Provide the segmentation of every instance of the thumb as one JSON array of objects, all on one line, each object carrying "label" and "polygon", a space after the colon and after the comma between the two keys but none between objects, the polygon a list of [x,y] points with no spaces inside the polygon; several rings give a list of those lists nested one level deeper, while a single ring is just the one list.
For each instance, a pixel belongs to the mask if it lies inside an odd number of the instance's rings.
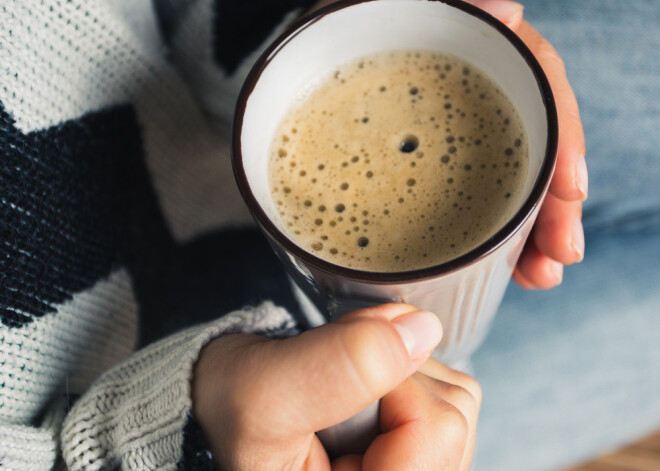
[{"label": "thumb", "polygon": [[521,24],[523,17],[523,5],[517,2],[509,0],[468,0],[468,2],[485,11],[499,20],[511,29],[515,31]]},{"label": "thumb", "polygon": [[288,398],[286,407],[280,410],[284,415],[280,424],[295,424],[295,429],[288,432],[303,434],[315,432],[346,420],[389,392],[417,370],[430,355],[442,337],[442,326],[435,315],[406,304],[388,304],[359,310],[342,317],[337,323],[326,325],[290,339],[263,344],[268,373],[260,385],[278,397]]}]

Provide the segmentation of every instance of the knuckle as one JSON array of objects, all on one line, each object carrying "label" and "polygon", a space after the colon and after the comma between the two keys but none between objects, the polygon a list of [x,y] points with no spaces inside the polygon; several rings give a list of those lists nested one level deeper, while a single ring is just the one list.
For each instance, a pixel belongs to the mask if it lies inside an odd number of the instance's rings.
[{"label": "knuckle", "polygon": [[573,94],[565,99],[565,103],[564,103],[566,110],[566,114],[569,119],[575,122],[581,122],[581,118],[579,108],[576,100]]},{"label": "knuckle", "polygon": [[569,93],[564,93],[557,99],[558,109],[561,114],[560,126],[572,129],[576,137],[573,139],[577,140],[578,150],[583,156],[585,152],[585,146],[583,134],[581,117],[578,103],[574,94],[571,89]]},{"label": "knuckle", "polygon": [[470,390],[473,396],[474,397],[478,407],[480,408],[481,405],[483,400],[483,391],[480,384],[475,380],[473,380],[473,383]]},{"label": "knuckle", "polygon": [[477,380],[470,376],[466,374],[459,372],[459,380],[458,384],[468,392],[474,399],[478,406],[481,404],[483,396],[482,389],[480,385]]},{"label": "knuckle", "polygon": [[470,390],[462,386],[456,385],[448,385],[442,393],[442,398],[457,407],[461,413],[470,417],[476,416],[479,406],[477,399]]},{"label": "knuckle", "polygon": [[442,435],[442,440],[457,447],[465,444],[468,439],[469,433],[469,425],[467,419],[459,409],[448,402],[445,402],[442,413],[438,418],[438,433]]},{"label": "knuckle", "polygon": [[537,57],[546,69],[549,68],[553,69],[565,74],[566,68],[563,60],[549,41],[544,38],[539,38],[535,45],[534,50]]}]

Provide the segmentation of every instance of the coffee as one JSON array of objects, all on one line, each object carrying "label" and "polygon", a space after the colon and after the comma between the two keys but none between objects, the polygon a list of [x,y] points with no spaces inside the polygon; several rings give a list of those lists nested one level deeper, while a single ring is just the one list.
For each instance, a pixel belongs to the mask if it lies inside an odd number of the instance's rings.
[{"label": "coffee", "polygon": [[514,214],[520,205],[528,164],[527,140],[523,125],[514,107],[498,86],[476,67],[456,57],[429,51],[390,51],[362,58],[340,67],[296,104],[284,119],[274,138],[269,166],[271,193],[288,236],[299,245],[319,257],[339,265],[368,271],[385,272],[413,270],[443,263],[474,249],[494,235]]}]

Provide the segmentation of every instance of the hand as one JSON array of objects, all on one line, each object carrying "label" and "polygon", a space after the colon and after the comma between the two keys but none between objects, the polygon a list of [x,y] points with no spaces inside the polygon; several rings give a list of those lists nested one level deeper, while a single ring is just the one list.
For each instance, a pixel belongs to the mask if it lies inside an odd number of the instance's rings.
[{"label": "hand", "polygon": [[[471,378],[428,358],[432,350],[440,341],[442,329],[437,317],[406,304],[390,304],[356,311],[341,318],[337,323],[323,326],[287,340],[271,340],[251,335],[233,335],[216,339],[203,349],[194,370],[193,385],[193,412],[210,446],[217,468],[225,470],[326,470],[345,471],[468,470],[472,456],[481,394],[478,384]],[[344,421],[381,397],[380,432],[364,455],[345,455],[330,461],[315,432]]]},{"label": "hand", "polygon": [[559,128],[559,138],[556,168],[548,194],[542,206],[533,230],[512,277],[523,287],[530,289],[536,288],[547,289],[562,283],[563,266],[583,261],[585,246],[582,220],[582,203],[588,196],[588,177],[585,159],[585,146],[583,130],[575,95],[567,79],[563,62],[551,44],[523,19],[523,5],[507,0],[472,0],[471,3],[485,10],[502,21],[522,39],[536,57],[548,77],[557,105]]}]

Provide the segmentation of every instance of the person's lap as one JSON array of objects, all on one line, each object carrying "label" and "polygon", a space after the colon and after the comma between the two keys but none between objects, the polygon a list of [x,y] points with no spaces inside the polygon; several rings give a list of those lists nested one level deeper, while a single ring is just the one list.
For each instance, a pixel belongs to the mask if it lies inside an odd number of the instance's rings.
[{"label": "person's lap", "polygon": [[586,204],[584,218],[587,246],[585,262],[566,269],[562,286],[546,292],[526,292],[514,286],[508,291],[490,334],[473,359],[474,373],[485,391],[474,470],[545,470],[566,467],[660,428],[660,279],[660,162],[657,155],[660,148],[660,112],[656,106],[660,95],[660,62],[651,60],[660,45],[659,17],[660,4],[651,0],[556,2],[537,0],[526,2],[526,17],[553,43],[563,57],[580,105],[585,129],[590,180],[590,198]]},{"label": "person's lap", "polygon": [[660,58],[657,53],[660,46],[660,3],[655,0],[583,0],[570,2],[539,0],[521,0],[525,5],[525,16],[555,47],[566,64],[567,74],[579,101],[586,142],[586,157],[589,169],[590,194],[585,206],[584,222],[586,231],[642,229],[660,230],[660,192],[656,189],[660,178],[660,106]]},{"label": "person's lap", "polygon": [[484,391],[474,470],[491,470],[524,471],[557,469],[587,459],[608,449],[660,429],[660,290],[660,234],[600,234],[588,237],[589,255],[582,264],[567,270],[563,285],[548,292],[524,292],[516,287],[510,289],[493,325],[493,330],[473,359],[474,372]]}]

